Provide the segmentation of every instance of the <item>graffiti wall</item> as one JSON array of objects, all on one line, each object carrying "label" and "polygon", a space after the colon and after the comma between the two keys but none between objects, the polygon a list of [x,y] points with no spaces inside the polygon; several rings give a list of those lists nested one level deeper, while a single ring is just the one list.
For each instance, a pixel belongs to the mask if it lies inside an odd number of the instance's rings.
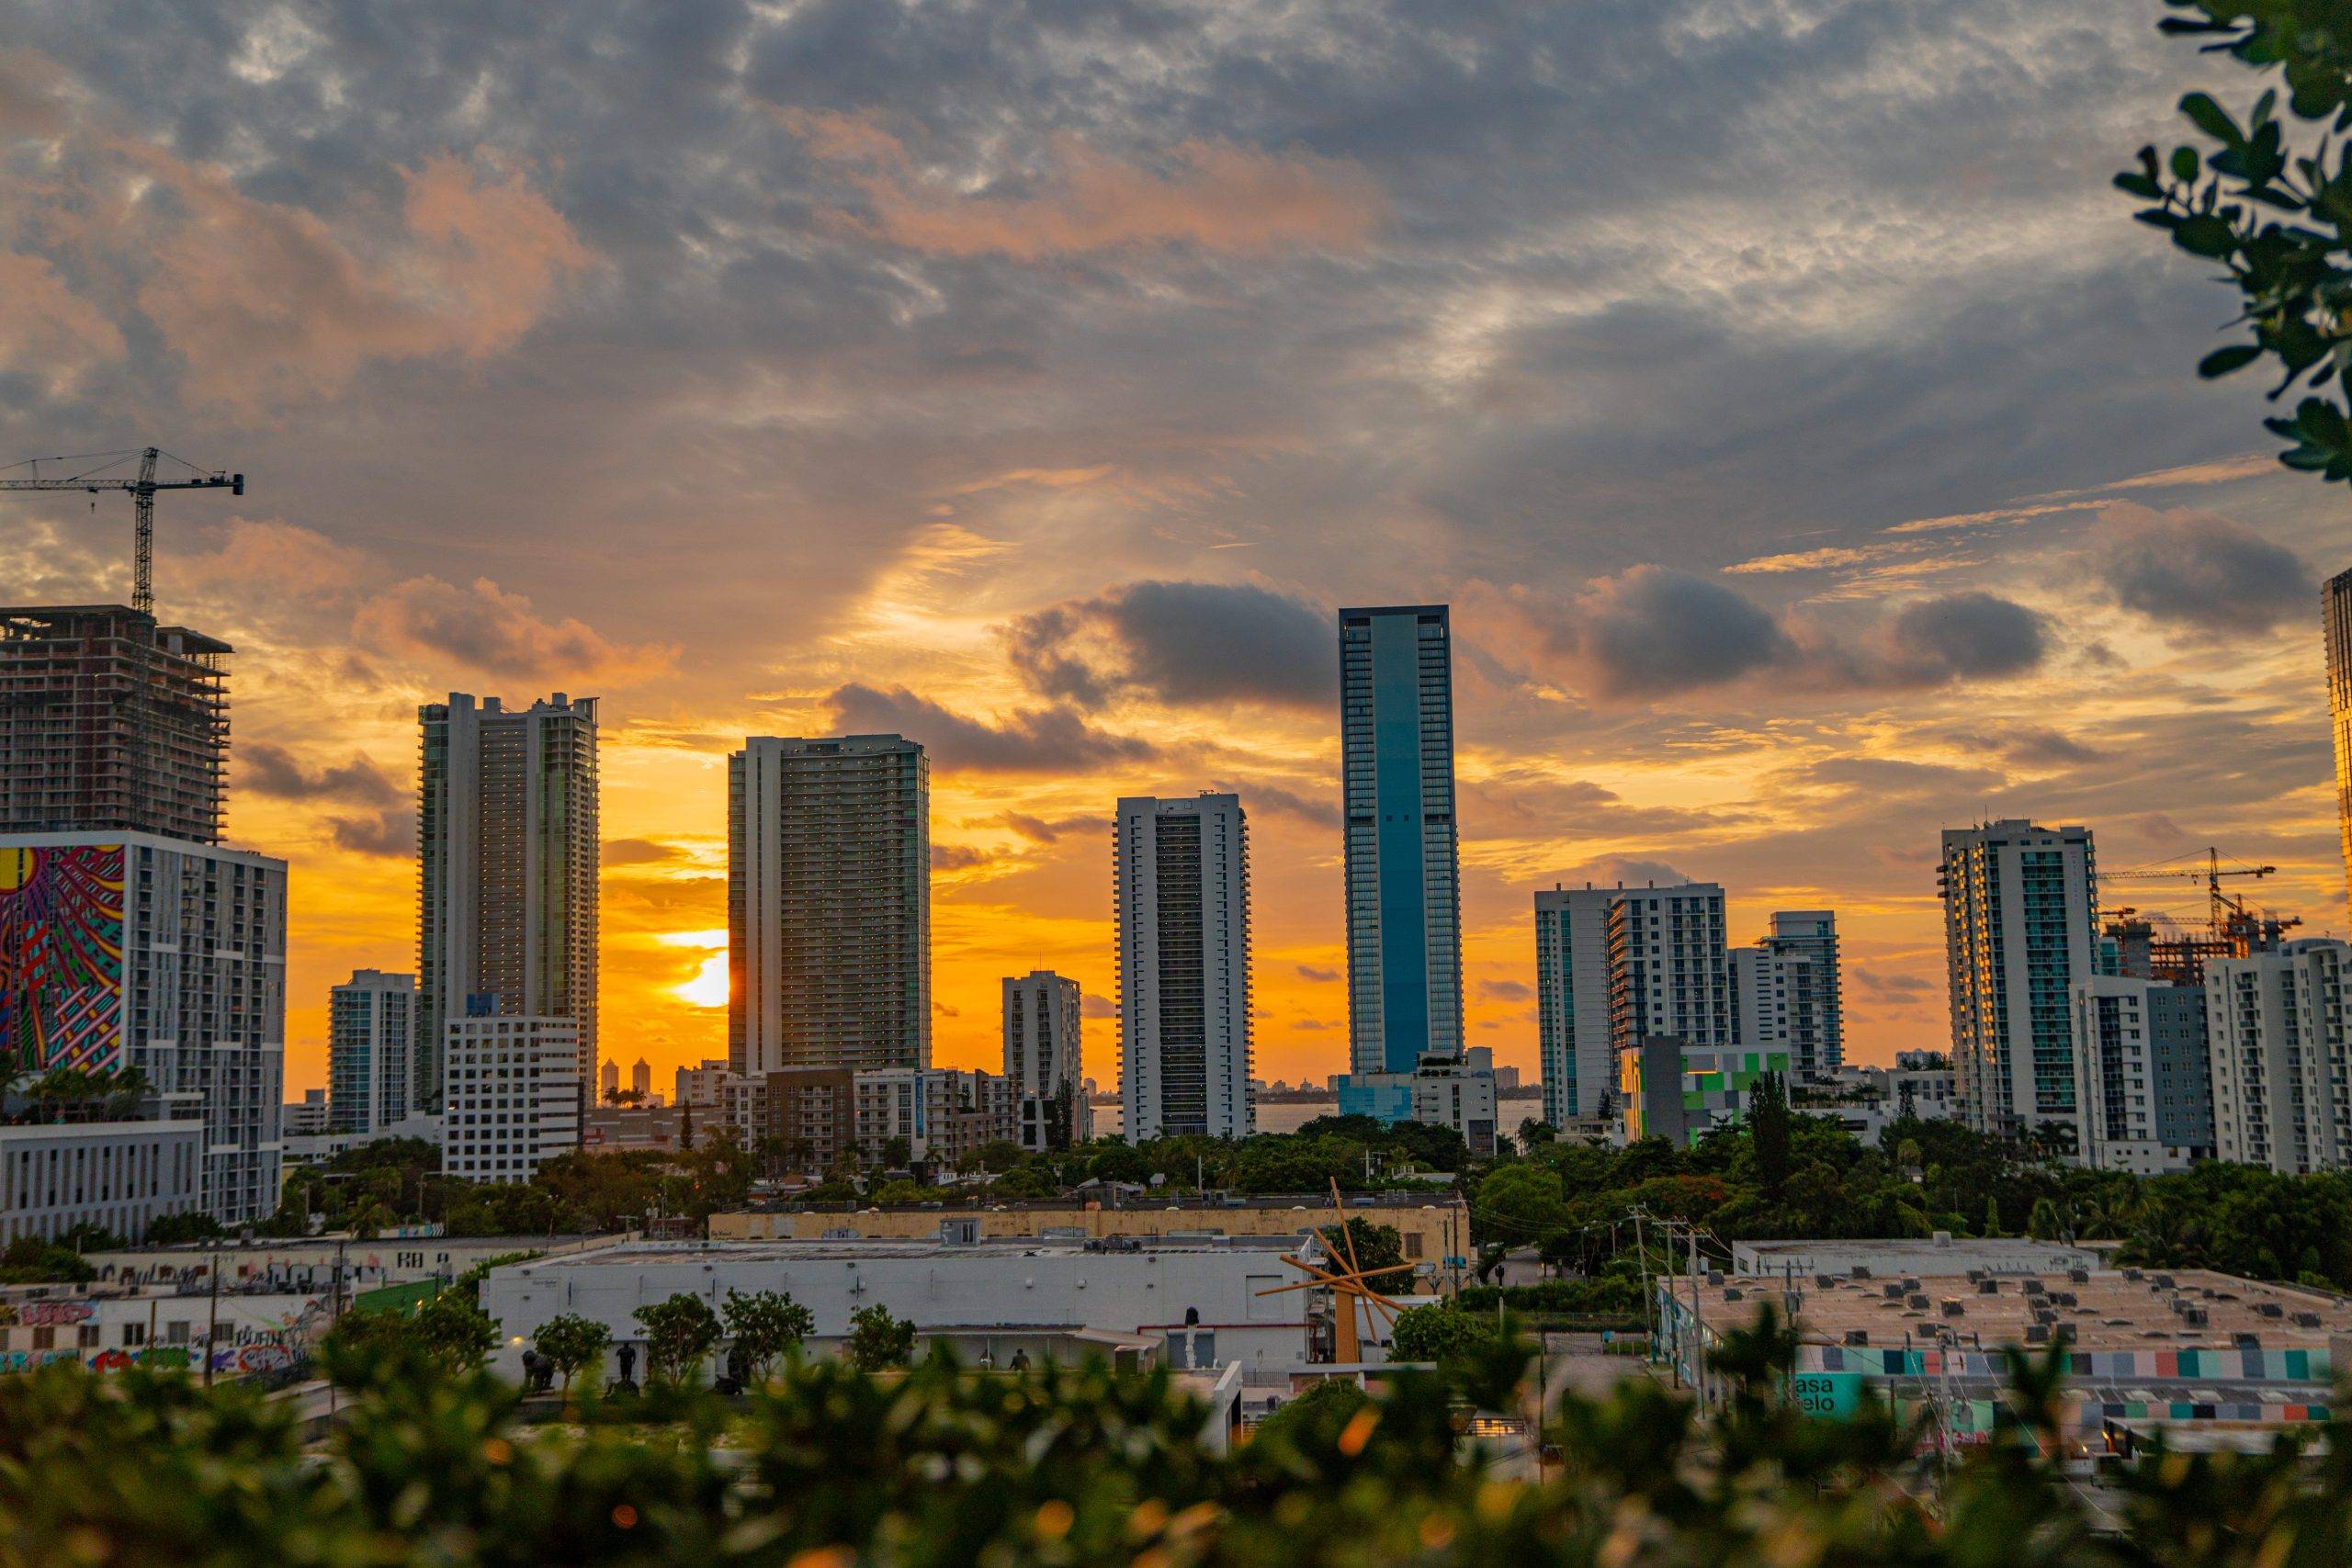
[{"label": "graffiti wall", "polygon": [[124,917],[124,850],[121,844],[0,848],[0,1046],[36,1068],[65,1066],[91,1072],[112,1071],[120,1066]]}]

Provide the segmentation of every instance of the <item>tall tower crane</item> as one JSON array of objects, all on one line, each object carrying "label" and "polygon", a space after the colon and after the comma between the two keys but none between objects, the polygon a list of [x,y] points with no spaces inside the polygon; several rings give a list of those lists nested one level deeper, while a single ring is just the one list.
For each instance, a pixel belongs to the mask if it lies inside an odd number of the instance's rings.
[{"label": "tall tower crane", "polygon": [[[154,495],[164,490],[228,490],[236,497],[244,494],[244,475],[219,470],[206,470],[152,446],[141,449],[31,459],[0,469],[0,491],[127,491],[134,497],[134,609],[144,615],[153,615],[153,547]],[[187,476],[158,479],[159,462],[168,461]],[[43,466],[68,471],[43,474]],[[124,470],[135,460],[136,474]]]},{"label": "tall tower crane", "polygon": [[2276,874],[2276,866],[2222,865],[2219,849],[2208,848],[2201,865],[2158,864],[2104,875],[2102,881],[2201,880],[2205,885],[2209,907],[2209,929],[2201,933],[2185,930],[2162,914],[2135,921],[2137,911],[2129,908],[2104,911],[2119,917],[2106,931],[2118,943],[2122,974],[2192,986],[2201,980],[2205,964],[2215,958],[2242,958],[2276,951],[2285,931],[2302,923],[2299,918],[2279,916],[2251,908],[2244,897],[2222,892],[2223,879],[2259,879]]}]

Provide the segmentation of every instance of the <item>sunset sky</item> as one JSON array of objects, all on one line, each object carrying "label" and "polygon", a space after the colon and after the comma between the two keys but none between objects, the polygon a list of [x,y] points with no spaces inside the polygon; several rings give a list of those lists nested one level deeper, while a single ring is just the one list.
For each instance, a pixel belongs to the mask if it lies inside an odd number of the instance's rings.
[{"label": "sunset sky", "polygon": [[[249,493],[160,501],[159,609],[236,644],[231,839],[293,863],[288,1091],[324,1083],[325,988],[355,967],[413,968],[415,705],[450,692],[604,700],[604,1048],[658,1070],[724,1051],[725,756],[746,735],[899,730],[932,756],[936,1060],[995,1066],[998,976],[1052,966],[1088,989],[1087,1071],[1114,1080],[1109,816],[1118,795],[1238,789],[1254,838],[1258,1069],[1271,1079],[1344,1066],[1334,608],[1441,600],[1453,605],[1469,1038],[1533,1073],[1532,891],[1598,875],[1721,880],[1743,942],[1778,908],[1834,906],[1847,942],[1849,1058],[1946,1043],[1937,832],[1991,814],[2091,824],[2109,871],[2220,846],[2283,868],[2265,899],[2343,931],[2315,581],[2352,561],[2342,492],[2276,468],[2255,383],[2194,380],[2234,299],[2142,225],[2107,182],[2196,83],[2241,99],[2244,73],[2157,39],[2152,0],[1644,0],[1157,4],[1145,0],[678,0],[619,6],[0,3],[0,460],[146,445],[249,475]],[[120,498],[0,498],[0,601],[64,604],[128,597],[130,507]],[[2187,882],[2111,887],[2108,901],[2199,914],[2201,890]]]}]

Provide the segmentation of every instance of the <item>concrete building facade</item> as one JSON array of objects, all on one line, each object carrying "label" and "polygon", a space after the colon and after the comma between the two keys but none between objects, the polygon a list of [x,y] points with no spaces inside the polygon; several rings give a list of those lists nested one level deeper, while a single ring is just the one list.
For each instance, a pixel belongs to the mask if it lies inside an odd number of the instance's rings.
[{"label": "concrete building facade", "polygon": [[21,833],[0,836],[0,1035],[36,1068],[64,1066],[95,1073],[138,1068],[166,1117],[195,1106],[206,1132],[200,1187],[204,1210],[228,1225],[257,1221],[275,1212],[280,1182],[288,875],[284,862],[253,853],[147,834]]},{"label": "concrete building facade", "polygon": [[682,1066],[676,1069],[674,1100],[677,1105],[716,1109],[723,1103],[728,1087],[734,1076],[724,1059],[705,1059],[695,1067]]},{"label": "concrete building facade", "polygon": [[2327,695],[2334,751],[2340,840],[2347,874],[2347,889],[2352,892],[2352,570],[2327,579],[2322,592],[2323,625],[2326,662]]},{"label": "concrete building facade", "polygon": [[329,1131],[365,1135],[408,1117],[412,1087],[417,992],[415,976],[362,969],[329,991]]},{"label": "concrete building facade", "polygon": [[1472,1156],[1485,1158],[1494,1156],[1499,1124],[1498,1088],[1490,1048],[1475,1046],[1457,1055],[1435,1051],[1424,1055],[1415,1072],[1405,1074],[1376,1073],[1339,1075],[1334,1080],[1339,1114],[1368,1116],[1386,1125],[1407,1121],[1452,1128],[1463,1137]]},{"label": "concrete building facade", "polygon": [[583,1089],[595,1081],[597,1065],[599,797],[596,700],[557,694],[521,711],[508,711],[499,699],[452,693],[446,702],[421,705],[417,1050],[411,1108],[431,1113],[443,1110],[444,1049],[450,1021],[483,1015],[573,1019],[581,1061],[575,1081]]},{"label": "concrete building facade", "polygon": [[[849,1336],[853,1313],[878,1302],[916,1325],[920,1340],[949,1339],[968,1362],[984,1353],[1001,1366],[1017,1345],[1033,1365],[1047,1352],[1072,1361],[1091,1343],[1108,1358],[1128,1346],[1146,1359],[1193,1369],[1241,1364],[1246,1382],[1281,1386],[1309,1359],[1310,1292],[1262,1294],[1305,1277],[1280,1258],[1291,1241],[1232,1237],[1147,1243],[1114,1250],[1074,1241],[945,1241],[832,1240],[630,1245],[495,1268],[483,1284],[482,1304],[508,1336],[528,1337],[553,1316],[571,1313],[605,1325],[616,1341],[642,1339],[635,1309],[681,1292],[722,1304],[729,1291],[786,1292],[813,1314],[812,1350],[832,1351]],[[1367,1337],[1366,1352],[1376,1358],[1382,1334]]]},{"label": "concrete building facade", "polygon": [[1343,609],[1339,613],[1346,902],[1349,962],[1351,1070],[1357,1073],[1411,1073],[1426,1052],[1459,1053],[1463,1041],[1458,847],[1455,800],[1449,610],[1443,604]]},{"label": "concrete building facade", "polygon": [[1610,1010],[1612,1044],[1622,1052],[1651,1037],[1669,1036],[1697,1049],[1728,1049],[1736,1042],[1726,949],[1724,889],[1713,883],[1622,890],[1610,905],[1607,917],[1610,976]]},{"label": "concrete building facade", "polygon": [[1651,1036],[1620,1054],[1623,1139],[1627,1145],[1653,1135],[1685,1147],[1712,1128],[1744,1122],[1758,1083],[1771,1075],[1787,1080],[1791,1065],[1784,1051],[1748,1051],[1736,1047],[1698,1046],[1669,1037]]},{"label": "concrete building facade", "polygon": [[729,761],[729,1063],[736,1072],[760,1077],[786,1069],[928,1067],[931,1043],[928,765],[922,746],[895,734],[826,739],[752,738]]},{"label": "concrete building facade", "polygon": [[1544,1119],[1556,1129],[1603,1112],[1613,1098],[1616,1078],[1611,1032],[1608,911],[1619,890],[1588,886],[1583,888],[1539,890],[1534,896],[1541,1088]]},{"label": "concrete building facade", "polygon": [[2352,975],[2352,946],[2326,938],[2288,942],[2279,953],[2212,960],[2206,964],[2205,1004],[2217,1157],[2295,1174],[2342,1169],[2352,1163],[2352,1061],[2347,1061],[2346,981]]},{"label": "concrete building facade", "polygon": [[566,1017],[531,1017],[499,1014],[452,1020],[446,1031],[447,1097],[443,1120],[443,1173],[469,1182],[526,1182],[545,1162],[582,1147],[584,1112],[578,1020]]},{"label": "concrete building facade", "polygon": [[1114,850],[1124,1127],[1130,1142],[1169,1135],[1249,1136],[1255,1127],[1251,1077],[1250,871],[1245,815],[1238,795],[1204,794],[1182,798],[1126,797],[1117,804]]},{"label": "concrete building facade", "polygon": [[1082,998],[1078,981],[1049,971],[1033,971],[1025,976],[1005,976],[1002,981],[1002,1070],[1019,1101],[1018,1142],[1032,1151],[1063,1147],[1091,1138],[1093,1114],[1084,1087]]},{"label": "concrete building facade", "polygon": [[1945,913],[1953,1062],[1966,1123],[1978,1133],[2017,1135],[2045,1126],[2065,1145],[2078,1137],[2072,987],[2097,974],[2099,942],[2096,864],[2092,832],[2083,826],[2043,828],[2018,818],[1943,831],[1939,883]]},{"label": "concrete building facade", "polygon": [[0,608],[0,832],[58,831],[146,832],[210,845],[221,838],[229,722],[226,683],[231,645],[186,627],[159,625],[153,615],[119,604]]},{"label": "concrete building facade", "polygon": [[52,1240],[79,1225],[92,1225],[134,1242],[144,1236],[150,1224],[166,1215],[202,1212],[203,1122],[191,1104],[175,1119],[147,1119],[36,1125],[0,1125],[0,1248],[25,1235]]},{"label": "concrete building facade", "polygon": [[2138,978],[2094,976],[2076,983],[2074,992],[2076,1086],[2081,1131],[2076,1157],[2089,1167],[2152,1176],[2187,1168],[2192,1162],[2213,1157],[2216,1141],[2204,988]]},{"label": "concrete building facade", "polygon": [[1786,1050],[1797,1077],[1807,1080],[1833,1078],[1842,1066],[1842,992],[1838,942],[1834,910],[1776,911],[1771,931],[1752,945],[1731,950],[1730,962],[1737,1043],[1749,1048]]}]

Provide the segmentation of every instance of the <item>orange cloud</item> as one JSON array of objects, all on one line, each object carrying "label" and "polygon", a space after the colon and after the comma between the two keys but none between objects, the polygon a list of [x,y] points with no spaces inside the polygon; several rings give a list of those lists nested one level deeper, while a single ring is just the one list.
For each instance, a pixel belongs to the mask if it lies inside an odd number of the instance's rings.
[{"label": "orange cloud", "polygon": [[507,349],[551,310],[561,284],[594,259],[564,218],[521,175],[444,154],[401,171],[404,197],[396,216],[359,208],[332,221],[304,207],[250,197],[222,166],[184,159],[161,144],[118,131],[48,86],[54,71],[34,57],[0,54],[0,131],[47,142],[39,177],[20,179],[0,231],[23,254],[0,252],[0,367],[34,360],[64,387],[91,363],[121,355],[126,318],[141,313],[185,362],[189,393],[251,414],[338,392],[369,362],[451,357],[477,360]]},{"label": "orange cloud", "polygon": [[[191,389],[249,412],[339,391],[368,363],[454,355],[477,360],[512,345],[544,313],[561,278],[586,266],[590,255],[560,216],[517,175],[486,183],[455,158],[437,158],[402,175],[407,186],[401,234],[368,247],[305,209],[258,200],[241,193],[222,169],[184,162],[152,145],[118,141],[112,144],[122,162],[169,193],[178,214],[155,231],[148,273],[135,293],[139,307],[187,362]],[[149,197],[127,198],[143,209]]]},{"label": "orange cloud", "polygon": [[1385,205],[1361,167],[1304,152],[1273,153],[1217,140],[1191,139],[1176,144],[1154,168],[1122,162],[1068,134],[1056,136],[1035,197],[970,195],[915,164],[902,143],[865,118],[789,110],[782,117],[820,162],[852,166],[852,179],[866,194],[872,215],[859,225],[876,236],[914,250],[956,256],[1001,254],[1023,262],[1097,252],[1187,245],[1230,255],[1361,245],[1381,220]]},{"label": "orange cloud", "polygon": [[12,370],[40,378],[52,396],[69,396],[90,368],[121,357],[127,345],[119,331],[92,304],[73,293],[46,260],[36,255],[0,251],[0,370]]}]

